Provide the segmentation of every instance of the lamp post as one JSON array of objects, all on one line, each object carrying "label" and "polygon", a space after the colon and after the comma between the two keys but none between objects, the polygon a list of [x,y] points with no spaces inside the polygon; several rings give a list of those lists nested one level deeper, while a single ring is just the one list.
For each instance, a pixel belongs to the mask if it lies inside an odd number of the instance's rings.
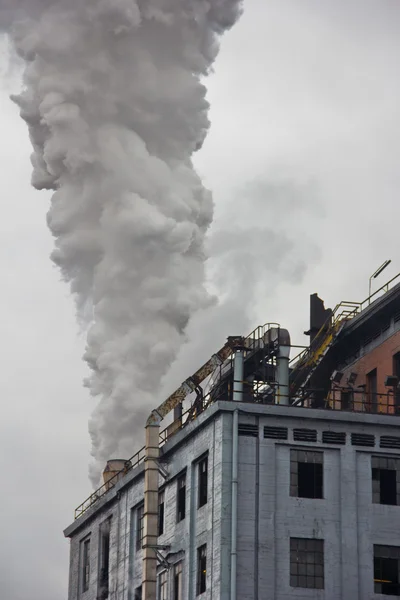
[{"label": "lamp post", "polygon": [[369,293],[368,300],[369,300],[368,304],[370,304],[371,300],[371,291],[372,279],[374,279],[378,277],[383,271],[391,262],[391,260],[387,260],[370,276],[369,281]]}]

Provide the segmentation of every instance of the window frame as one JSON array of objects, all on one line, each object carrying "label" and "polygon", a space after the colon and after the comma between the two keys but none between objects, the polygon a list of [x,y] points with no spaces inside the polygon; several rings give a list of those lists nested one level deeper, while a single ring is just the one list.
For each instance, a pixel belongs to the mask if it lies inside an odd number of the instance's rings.
[{"label": "window frame", "polygon": [[[387,506],[400,506],[400,456],[371,455],[371,472],[372,494],[372,503]],[[395,482],[394,495],[396,498],[396,503],[388,502],[382,502],[382,478],[381,476],[383,471],[395,472]]]},{"label": "window frame", "polygon": [[[183,600],[183,561],[181,560],[173,565],[173,588],[172,592],[173,596],[173,600]],[[177,579],[179,583],[177,587]]]},{"label": "window frame", "polygon": [[136,544],[135,542],[136,551],[140,551],[142,548],[142,544],[144,536],[144,502],[138,505],[136,509],[135,522],[136,526],[135,530],[136,538]]},{"label": "window frame", "polygon": [[[111,528],[111,517],[109,517],[99,525],[99,560],[98,565],[99,569],[98,576],[98,587],[97,600],[106,600],[109,595],[109,574],[110,560]],[[107,546],[107,551],[104,550]],[[104,543],[106,539],[108,542]]]},{"label": "window frame", "polygon": [[196,580],[196,597],[206,592],[207,588],[207,544],[203,544],[197,548],[197,557]]},{"label": "window frame", "polygon": [[[373,549],[373,569],[374,593],[378,594],[394,596],[398,597],[400,594],[400,547],[386,545],[374,544]],[[395,595],[384,590],[390,586],[391,582],[376,579],[378,575],[382,578],[387,567],[384,568],[383,561],[397,561],[397,581],[393,585],[397,587]],[[381,573],[377,573],[378,569]]]},{"label": "window frame", "polygon": [[324,564],[325,560],[324,553],[324,540],[315,538],[303,538],[291,537],[289,541],[289,579],[290,587],[312,589],[325,589],[325,571]]},{"label": "window frame", "polygon": [[80,576],[80,589],[81,595],[85,593],[89,590],[90,584],[90,552],[91,536],[90,534],[83,539],[82,539],[80,543],[81,553]]},{"label": "window frame", "polygon": [[159,492],[158,497],[158,536],[159,536],[163,535],[164,531],[165,517],[165,489],[161,489]]},{"label": "window frame", "polygon": [[[176,522],[178,523],[184,520],[186,516],[186,471],[185,471],[178,476],[177,477],[176,487],[177,491],[176,514]],[[181,509],[181,502],[183,502],[183,510],[179,510]],[[185,490],[182,493],[181,490]]]},{"label": "window frame", "polygon": [[[290,496],[300,498],[322,500],[324,499],[324,451],[317,450],[306,448],[308,449],[290,448],[290,475],[289,488]],[[300,491],[299,478],[300,480],[299,467],[300,464],[314,464],[313,483],[314,495],[300,495]],[[315,465],[320,465],[320,468],[316,469]],[[320,477],[320,485],[319,487],[318,480]],[[320,488],[320,495],[317,494]]]},{"label": "window frame", "polygon": [[197,461],[197,472],[198,494],[198,501],[197,505],[198,509],[206,505],[208,501],[208,453]]},{"label": "window frame", "polygon": [[168,570],[164,569],[166,570],[162,571],[158,574],[157,581],[157,599],[160,600],[168,600]]}]

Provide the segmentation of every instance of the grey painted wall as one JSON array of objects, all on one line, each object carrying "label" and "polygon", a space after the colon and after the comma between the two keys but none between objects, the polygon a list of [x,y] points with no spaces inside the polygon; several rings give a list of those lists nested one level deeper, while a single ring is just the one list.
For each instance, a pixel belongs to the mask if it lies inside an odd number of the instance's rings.
[{"label": "grey painted wall", "polygon": [[[240,405],[239,422],[257,425],[258,437],[239,435],[238,534],[238,563],[237,600],[285,600],[292,599],[357,600],[383,599],[387,596],[374,594],[373,573],[373,543],[400,546],[400,507],[372,504],[371,455],[400,456],[399,449],[379,449],[379,435],[399,436],[398,417],[329,412],[321,410]],[[196,599],[196,550],[202,544],[207,543],[207,592],[197,598],[215,600],[230,600],[231,491],[232,403],[220,403],[211,407],[185,430],[174,436],[165,448],[164,463],[169,473],[166,483],[160,475],[160,485],[165,484],[165,526],[159,544],[171,546],[165,553],[171,563],[184,560],[184,600]],[[108,516],[112,517],[110,567],[110,600],[133,600],[132,592],[141,582],[142,552],[135,546],[135,508],[143,499],[143,476],[140,468],[128,474],[108,495],[109,499],[95,507],[66,530],[71,539],[70,581],[69,600],[96,600],[97,593],[99,526]],[[324,538],[325,560],[325,590],[290,588],[289,570],[289,537]],[[289,492],[291,448],[312,448],[324,451],[324,499],[293,498]],[[89,533],[91,537],[91,575],[89,591],[81,595],[79,588],[79,544]],[[206,452],[209,460],[208,501],[204,507],[197,509],[197,459]],[[176,476],[185,468],[187,472],[186,519],[176,524]],[[296,426],[317,430],[317,442],[295,442],[292,431]],[[351,445],[351,432],[375,434],[375,448]],[[263,439],[264,425],[288,428],[288,440]],[[346,432],[346,445],[322,444],[322,431]]]}]

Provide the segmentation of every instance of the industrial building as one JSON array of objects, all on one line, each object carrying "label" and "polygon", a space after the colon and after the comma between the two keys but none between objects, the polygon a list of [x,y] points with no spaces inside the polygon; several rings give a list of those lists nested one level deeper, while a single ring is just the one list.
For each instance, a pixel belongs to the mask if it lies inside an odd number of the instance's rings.
[{"label": "industrial building", "polygon": [[[341,303],[333,310],[327,309],[315,293],[310,300],[310,345],[294,358],[288,331],[274,323],[258,327],[250,336],[230,338],[215,355],[148,416],[145,432],[146,446],[128,460],[109,460],[104,473],[104,485],[77,508],[74,521],[64,532],[70,540],[69,600],[290,600],[369,600],[400,595],[400,306],[399,275],[363,303]],[[172,410],[175,419],[160,433],[161,420]]]}]

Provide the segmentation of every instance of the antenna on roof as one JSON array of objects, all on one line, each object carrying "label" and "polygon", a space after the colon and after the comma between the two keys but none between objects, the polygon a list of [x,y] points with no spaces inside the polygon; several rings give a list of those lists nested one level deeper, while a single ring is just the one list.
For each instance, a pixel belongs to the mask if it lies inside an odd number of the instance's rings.
[{"label": "antenna on roof", "polygon": [[378,277],[383,271],[391,262],[390,258],[389,260],[384,261],[384,263],[370,276],[369,281],[369,294],[368,299],[369,297],[369,302],[370,304],[372,279],[374,279]]}]

